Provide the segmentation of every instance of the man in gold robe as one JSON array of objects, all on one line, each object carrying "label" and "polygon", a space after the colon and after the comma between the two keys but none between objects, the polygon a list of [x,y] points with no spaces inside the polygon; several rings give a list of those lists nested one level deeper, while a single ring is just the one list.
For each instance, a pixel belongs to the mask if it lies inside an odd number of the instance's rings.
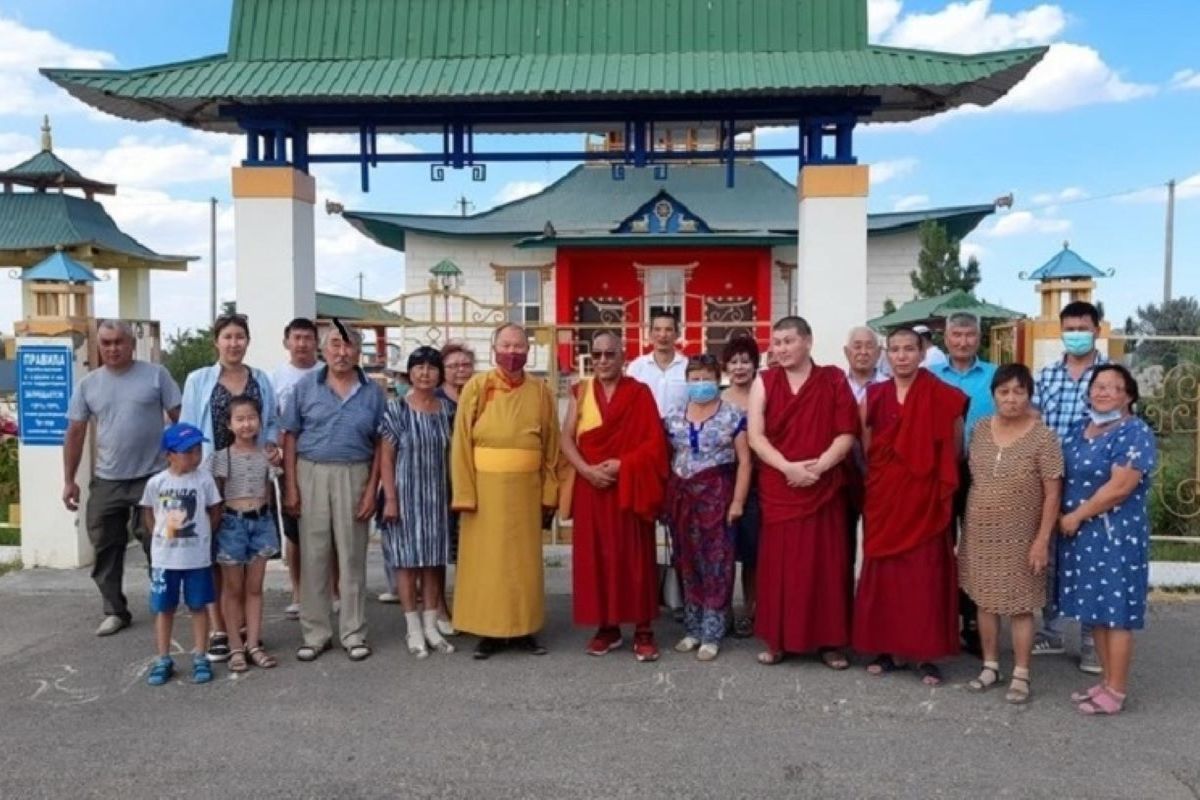
[{"label": "man in gold robe", "polygon": [[510,646],[539,656],[546,652],[534,637],[544,623],[544,593],[542,529],[558,503],[559,426],[555,396],[545,382],[525,372],[530,344],[525,330],[513,323],[498,328],[492,338],[495,369],[472,377],[460,394],[451,449],[452,508],[461,514],[453,619],[455,628],[481,637],[473,656],[482,660]]}]

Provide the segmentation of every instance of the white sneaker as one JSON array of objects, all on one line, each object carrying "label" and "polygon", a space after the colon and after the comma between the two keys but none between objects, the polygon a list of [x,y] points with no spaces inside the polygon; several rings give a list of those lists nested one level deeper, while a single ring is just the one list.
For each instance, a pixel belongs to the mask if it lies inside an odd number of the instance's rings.
[{"label": "white sneaker", "polygon": [[457,636],[458,632],[454,627],[450,619],[439,615],[435,623],[438,631],[444,636],[448,637]]},{"label": "white sneaker", "polygon": [[697,660],[706,662],[716,659],[719,652],[719,646],[716,644],[708,643],[700,646],[697,653]]},{"label": "white sneaker", "polygon": [[673,647],[677,652],[686,653],[695,650],[700,644],[700,640],[691,636],[686,636]]},{"label": "white sneaker", "polygon": [[95,632],[97,636],[110,636],[129,626],[130,622],[119,616],[113,615],[108,615],[102,621]]},{"label": "white sneaker", "polygon": [[377,598],[378,602],[388,604],[396,604],[400,602],[400,598],[397,594],[390,592],[384,592],[379,594]]}]

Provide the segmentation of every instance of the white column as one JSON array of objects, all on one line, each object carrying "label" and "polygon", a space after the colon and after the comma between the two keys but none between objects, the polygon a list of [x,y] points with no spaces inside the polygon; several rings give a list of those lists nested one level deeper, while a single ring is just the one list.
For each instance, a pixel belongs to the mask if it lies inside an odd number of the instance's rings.
[{"label": "white column", "polygon": [[120,318],[128,320],[151,320],[150,270],[143,268],[135,269],[118,269],[118,313]]},{"label": "white column", "polygon": [[[63,446],[20,443],[18,451],[20,477],[19,484],[21,515],[21,557],[24,567],[76,568],[93,562],[94,553],[87,535],[85,510],[88,497],[88,485],[92,471],[90,433],[76,478],[81,490],[79,511],[67,511],[60,499],[63,487]],[[18,340],[18,353],[21,344],[74,346],[71,339],[23,337]],[[77,353],[73,370],[73,385],[77,386],[85,373],[80,349]]]},{"label": "white column", "polygon": [[847,333],[852,327],[865,324],[867,318],[867,207],[868,167],[855,165],[803,166],[798,179],[799,211],[797,250],[797,313],[808,321],[814,332],[813,358],[817,363],[841,365],[844,357],[841,349]]},{"label": "white column", "polygon": [[281,344],[284,326],[297,316],[313,318],[315,314],[315,245],[314,222],[315,180],[309,175],[289,167],[236,167],[233,171],[233,190],[235,214],[236,294],[237,310],[249,317],[251,340],[246,363],[270,372],[286,360],[287,355]]}]

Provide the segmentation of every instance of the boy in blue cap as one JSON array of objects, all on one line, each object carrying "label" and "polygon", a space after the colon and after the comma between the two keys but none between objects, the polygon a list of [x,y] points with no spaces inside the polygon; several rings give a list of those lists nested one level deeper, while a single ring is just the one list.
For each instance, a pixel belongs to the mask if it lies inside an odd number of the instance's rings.
[{"label": "boy in blue cap", "polygon": [[210,472],[198,468],[202,459],[201,444],[207,440],[199,429],[190,424],[178,423],[167,428],[161,436],[168,467],[148,480],[141,500],[146,530],[152,530],[150,611],[155,615],[155,633],[158,656],[148,676],[148,684],[156,686],[166,683],[174,674],[174,663],[170,654],[174,616],[179,603],[181,586],[184,601],[191,612],[194,643],[192,677],[194,684],[212,681],[212,669],[206,654],[207,636],[206,606],[216,600],[212,572],[212,532],[221,519],[222,499]]}]

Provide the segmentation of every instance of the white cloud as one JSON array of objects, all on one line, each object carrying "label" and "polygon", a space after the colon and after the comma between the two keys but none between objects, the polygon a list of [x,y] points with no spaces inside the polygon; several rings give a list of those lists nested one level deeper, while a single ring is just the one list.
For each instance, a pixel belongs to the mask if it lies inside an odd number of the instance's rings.
[{"label": "white cloud", "polygon": [[1178,71],[1173,75],[1170,84],[1171,89],[1184,90],[1200,90],[1200,71],[1191,68]]},{"label": "white cloud", "polygon": [[80,172],[97,180],[144,189],[211,181],[228,181],[231,167],[240,161],[240,140],[234,137],[178,130],[174,136],[158,136],[147,138],[132,135],[120,138],[115,146],[102,150],[55,146],[55,152]]},{"label": "white cloud", "polygon": [[546,188],[547,184],[543,181],[532,180],[534,181],[512,181],[505,184],[497,193],[493,201],[493,205],[499,205],[513,201],[536,194]]},{"label": "white cloud", "polygon": [[29,28],[12,19],[0,17],[0,42],[4,43],[0,51],[0,115],[35,117],[45,113],[87,113],[88,107],[75,101],[40,75],[37,70],[40,66],[52,65],[80,69],[108,68],[115,65],[117,59],[109,52],[75,47],[59,39],[48,31]]},{"label": "white cloud", "polygon": [[868,27],[871,40],[876,41],[894,25],[900,14],[902,6],[901,0],[868,0]]},{"label": "white cloud", "polygon": [[1032,233],[1037,234],[1066,233],[1072,225],[1069,220],[1054,218],[1040,217],[1029,211],[1015,211],[999,217],[995,223],[985,234],[991,237],[998,238],[1023,235]]},{"label": "white cloud", "polygon": [[900,3],[880,3],[875,10],[878,21],[893,20],[882,32],[881,43],[895,46],[935,50],[946,52],[970,53],[1040,45],[1050,42],[1065,30],[1067,19],[1065,12],[1056,5],[1045,4],[1012,14],[991,11],[991,0],[969,0],[965,2],[953,2],[940,11],[929,13],[913,13],[899,17]]},{"label": "white cloud", "polygon": [[919,163],[917,158],[908,157],[899,159],[879,161],[869,165],[870,185],[879,185],[895,179],[904,177],[914,172]]},{"label": "white cloud", "polygon": [[1061,203],[1077,201],[1088,198],[1089,194],[1084,190],[1078,187],[1067,187],[1059,191],[1034,194],[1030,201],[1032,205],[1042,207],[1055,207]]},{"label": "white cloud", "polygon": [[930,196],[923,194],[914,194],[905,196],[897,199],[893,206],[894,211],[901,212],[927,207],[930,202]]},{"label": "white cloud", "polygon": [[1155,86],[1125,81],[1117,72],[1106,64],[1095,49],[1083,45],[1060,43],[1052,46],[1040,63],[1031,70],[1028,76],[996,104],[995,108],[1015,111],[1054,112],[1091,104],[1124,102],[1152,95],[1158,90]]}]

